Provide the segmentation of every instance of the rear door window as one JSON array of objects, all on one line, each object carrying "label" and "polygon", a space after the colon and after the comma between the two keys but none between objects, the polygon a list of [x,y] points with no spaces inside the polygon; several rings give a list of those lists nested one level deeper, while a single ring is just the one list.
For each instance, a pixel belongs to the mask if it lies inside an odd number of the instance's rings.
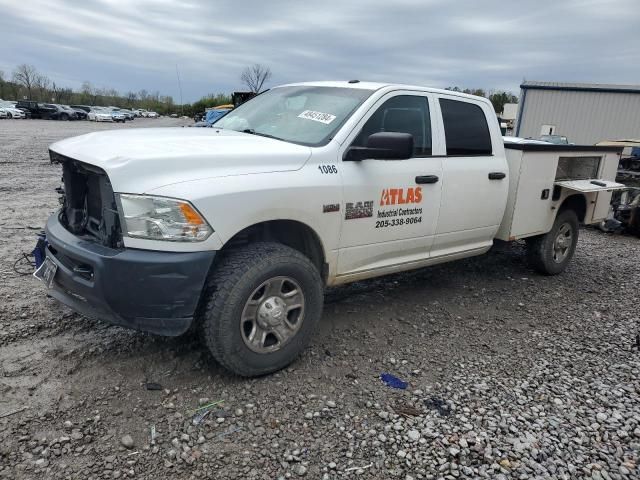
[{"label": "rear door window", "polygon": [[467,102],[441,98],[439,101],[442,113],[446,140],[446,147],[447,155],[458,156],[492,155],[491,135],[485,115],[481,107],[475,104]]}]

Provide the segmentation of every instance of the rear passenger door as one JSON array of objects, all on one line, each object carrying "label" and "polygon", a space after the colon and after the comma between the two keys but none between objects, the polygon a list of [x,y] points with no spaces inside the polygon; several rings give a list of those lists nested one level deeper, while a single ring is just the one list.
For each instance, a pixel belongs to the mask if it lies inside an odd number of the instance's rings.
[{"label": "rear passenger door", "polygon": [[431,256],[436,257],[490,247],[503,217],[508,191],[508,168],[501,136],[493,108],[485,102],[463,97],[439,95],[437,105],[442,122],[438,123],[444,142],[442,201]]}]

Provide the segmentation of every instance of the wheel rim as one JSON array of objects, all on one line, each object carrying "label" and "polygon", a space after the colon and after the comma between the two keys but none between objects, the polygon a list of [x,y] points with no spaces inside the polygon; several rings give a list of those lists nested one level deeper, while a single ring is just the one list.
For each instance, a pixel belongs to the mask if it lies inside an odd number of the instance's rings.
[{"label": "wheel rim", "polygon": [[563,262],[569,254],[573,241],[573,231],[571,225],[568,223],[563,223],[559,229],[553,244],[553,260],[557,263]]},{"label": "wheel rim", "polygon": [[280,350],[295,336],[302,326],[305,310],[305,299],[301,287],[292,277],[278,276],[267,280],[254,290],[245,304],[240,321],[240,329],[244,343],[251,350],[257,353],[270,353]]}]

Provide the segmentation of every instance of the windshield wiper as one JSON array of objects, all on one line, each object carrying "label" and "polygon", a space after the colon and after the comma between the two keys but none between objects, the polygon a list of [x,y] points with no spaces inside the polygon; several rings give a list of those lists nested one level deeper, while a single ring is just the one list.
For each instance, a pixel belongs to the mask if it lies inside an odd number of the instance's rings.
[{"label": "windshield wiper", "polygon": [[276,136],[264,133],[258,132],[257,132],[253,129],[245,129],[241,131],[243,132],[241,133],[246,133],[259,136],[280,140],[282,140],[282,139]]}]

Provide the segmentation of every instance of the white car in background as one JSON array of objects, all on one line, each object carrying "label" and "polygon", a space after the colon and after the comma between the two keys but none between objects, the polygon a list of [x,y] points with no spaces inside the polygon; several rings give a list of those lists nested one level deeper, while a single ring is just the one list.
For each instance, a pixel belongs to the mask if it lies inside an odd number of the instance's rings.
[{"label": "white car in background", "polygon": [[125,123],[125,122],[127,118],[125,114],[119,110],[110,110],[110,112],[112,116],[114,122],[120,122]]},{"label": "white car in background", "polygon": [[135,116],[134,112],[128,109],[119,109],[119,111],[125,115],[127,121],[128,120],[132,120],[136,117]]},{"label": "white car in background", "polygon": [[104,122],[113,122],[114,119],[110,111],[97,107],[92,107],[90,112],[88,114],[87,118],[89,121]]},{"label": "white car in background", "polygon": [[157,112],[153,111],[149,111],[146,116],[150,118],[158,118],[159,116],[159,114]]},{"label": "white car in background", "polygon": [[0,105],[0,110],[4,111],[6,116],[3,118],[13,119],[11,118],[18,119],[22,119],[26,118],[26,114],[22,110],[15,108],[15,104],[10,102],[2,102]]}]

